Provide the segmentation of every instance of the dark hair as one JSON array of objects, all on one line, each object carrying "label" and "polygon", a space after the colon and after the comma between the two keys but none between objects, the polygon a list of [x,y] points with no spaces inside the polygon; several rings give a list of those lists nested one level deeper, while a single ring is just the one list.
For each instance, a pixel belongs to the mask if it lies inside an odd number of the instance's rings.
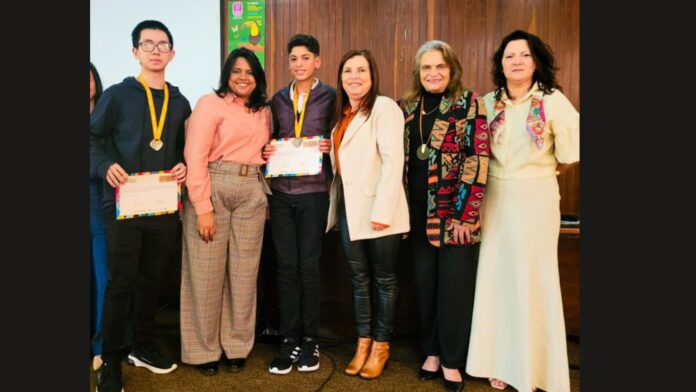
[{"label": "dark hair", "polygon": [[252,92],[246,106],[250,108],[253,113],[261,108],[268,105],[266,90],[266,80],[265,73],[259,61],[254,52],[246,48],[242,47],[234,49],[230,52],[223,66],[219,86],[214,92],[220,97],[224,97],[227,92],[232,92],[229,86],[229,80],[235,61],[240,57],[246,59],[251,68],[253,76],[256,82],[256,87]]},{"label": "dark hair", "polygon": [[154,20],[146,20],[137,24],[131,33],[132,41],[133,48],[138,48],[139,45],[140,35],[143,29],[149,29],[160,30],[166,33],[167,37],[168,37],[171,48],[173,48],[174,44],[172,35],[167,27],[161,22]]},{"label": "dark hair", "polygon": [[303,46],[307,48],[310,52],[319,57],[320,49],[319,43],[316,38],[310,35],[302,34],[297,34],[289,39],[287,46],[287,51],[289,55],[293,48],[299,46]]},{"label": "dark hair", "polygon": [[345,117],[344,112],[346,108],[350,103],[347,94],[343,88],[342,79],[342,73],[345,63],[350,59],[357,56],[362,56],[368,61],[372,86],[363,99],[359,110],[369,117],[374,106],[376,99],[379,94],[379,76],[376,62],[370,50],[366,49],[359,49],[361,50],[351,49],[342,58],[338,67],[337,88],[337,96],[336,113],[334,117],[335,121],[334,125],[338,123]]},{"label": "dark hair", "polygon": [[532,76],[533,80],[544,93],[548,94],[552,93],[555,89],[562,91],[561,87],[557,82],[555,73],[558,69],[555,63],[552,49],[538,37],[525,31],[520,30],[516,30],[504,37],[500,45],[493,56],[493,67],[491,71],[493,82],[496,86],[495,98],[498,100],[502,97],[503,88],[507,94],[507,81],[503,71],[502,62],[504,51],[507,46],[511,41],[518,40],[525,40],[528,45],[535,64],[535,70]]},{"label": "dark hair", "polygon": [[103,90],[102,82],[101,82],[99,74],[97,71],[96,67],[90,62],[90,70],[93,76],[95,83],[95,92],[94,103],[96,104],[100,98],[102,94]]},{"label": "dark hair", "polygon": [[420,68],[423,55],[428,51],[439,51],[442,55],[445,62],[450,67],[450,80],[444,92],[451,101],[456,101],[458,97],[464,93],[465,89],[461,81],[462,73],[463,75],[462,67],[454,51],[450,45],[443,41],[437,40],[431,40],[426,42],[418,49],[413,62],[412,77],[411,86],[404,96],[404,100],[414,100],[419,98],[425,92],[420,79]]}]

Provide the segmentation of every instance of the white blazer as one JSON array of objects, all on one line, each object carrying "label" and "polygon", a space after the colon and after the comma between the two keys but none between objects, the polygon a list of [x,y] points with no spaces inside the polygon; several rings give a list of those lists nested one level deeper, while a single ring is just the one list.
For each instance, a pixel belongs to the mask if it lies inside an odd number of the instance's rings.
[{"label": "white blazer", "polygon": [[[404,187],[402,182],[404,161],[404,118],[403,113],[394,100],[384,96],[378,96],[369,119],[361,112],[357,113],[346,130],[339,148],[340,164],[349,234],[351,241],[375,238],[409,231],[409,214]],[[335,179],[330,188],[330,204],[326,232],[337,224],[338,189]],[[387,229],[380,231],[374,231],[371,225],[372,221],[389,225]],[[334,178],[337,172],[334,151],[332,147],[330,154]],[[331,131],[332,139],[336,128]]]}]

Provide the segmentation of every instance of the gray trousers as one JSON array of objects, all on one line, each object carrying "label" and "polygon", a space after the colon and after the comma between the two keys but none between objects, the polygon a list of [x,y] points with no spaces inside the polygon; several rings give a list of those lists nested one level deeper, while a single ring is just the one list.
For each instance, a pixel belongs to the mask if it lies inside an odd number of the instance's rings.
[{"label": "gray trousers", "polygon": [[199,364],[219,360],[223,351],[228,358],[246,358],[251,350],[254,342],[255,328],[257,278],[267,211],[267,186],[259,171],[259,166],[217,161],[209,164],[216,231],[213,241],[206,243],[200,238],[197,228],[197,218],[194,208],[188,200],[184,203],[180,313],[182,363]]}]

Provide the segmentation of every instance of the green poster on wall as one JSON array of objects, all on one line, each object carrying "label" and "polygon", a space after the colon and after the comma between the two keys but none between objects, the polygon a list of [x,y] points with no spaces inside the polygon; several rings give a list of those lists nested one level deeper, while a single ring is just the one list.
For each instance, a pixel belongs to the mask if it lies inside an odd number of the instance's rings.
[{"label": "green poster on wall", "polygon": [[226,36],[228,41],[226,56],[233,49],[241,47],[245,47],[253,51],[260,61],[261,65],[265,68],[265,56],[264,52],[265,46],[265,0],[259,0],[253,1],[247,0],[239,0],[235,1],[228,1],[227,13],[228,29]]}]

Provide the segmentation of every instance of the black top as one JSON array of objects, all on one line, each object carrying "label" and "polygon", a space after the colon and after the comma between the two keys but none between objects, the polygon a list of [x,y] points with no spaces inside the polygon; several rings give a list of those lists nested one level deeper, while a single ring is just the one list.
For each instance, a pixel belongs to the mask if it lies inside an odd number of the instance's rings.
[{"label": "black top", "polygon": [[[164,145],[158,152],[148,146],[153,137],[152,123],[146,93],[141,83],[133,77],[127,77],[120,83],[114,85],[105,90],[90,116],[90,145],[91,171],[104,179],[109,166],[116,162],[128,173],[168,170],[180,162],[184,162],[183,154],[184,144],[184,129],[185,121],[191,114],[190,104],[177,87],[167,83],[169,91],[169,103],[161,139]],[[115,190],[104,180],[103,185],[104,192],[103,207],[109,216],[114,209]],[[164,91],[151,88],[157,120],[159,120],[164,98]]]},{"label": "black top", "polygon": [[[421,108],[419,103],[409,134],[409,166],[408,170],[409,178],[409,189],[411,196],[419,199],[427,197],[428,160],[422,160],[417,157],[416,152],[421,145],[421,138],[419,128],[419,124],[421,120]],[[431,93],[425,92],[421,98],[423,100],[423,109],[426,114],[422,115],[422,140],[429,146],[430,135],[433,127],[441,100],[444,93]],[[426,205],[423,202],[418,204]]]}]

